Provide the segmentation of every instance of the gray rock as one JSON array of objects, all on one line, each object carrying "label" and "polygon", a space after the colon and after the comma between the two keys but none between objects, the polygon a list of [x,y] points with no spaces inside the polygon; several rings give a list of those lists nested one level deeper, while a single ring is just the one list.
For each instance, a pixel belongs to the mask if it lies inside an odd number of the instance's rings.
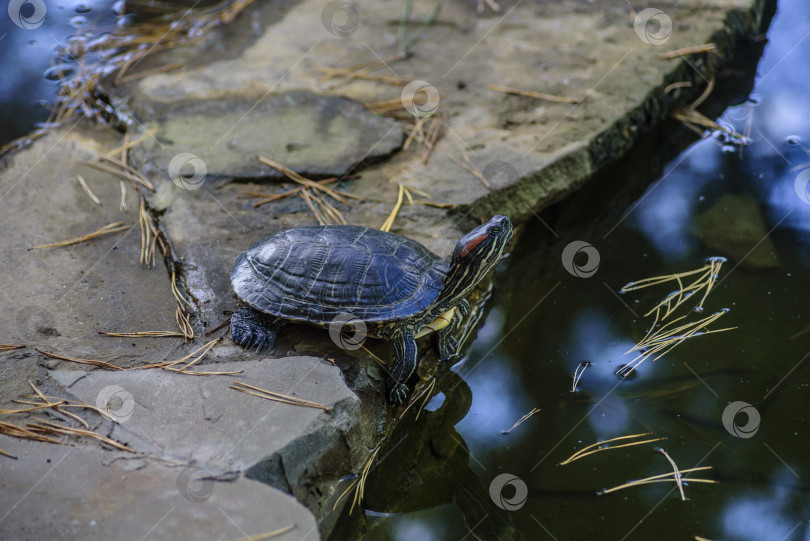
[{"label": "gray rock", "polygon": [[[317,453],[286,455],[298,467],[317,471],[321,453],[328,454],[330,446],[341,445],[341,431],[352,425],[350,419],[357,416],[360,400],[343,383],[340,370],[324,360],[311,357],[284,358],[209,364],[197,370],[228,371],[243,371],[235,376],[192,376],[156,369],[123,372],[93,371],[77,379],[74,371],[49,371],[50,376],[62,384],[69,393],[86,403],[95,404],[115,387],[118,398],[130,403],[111,408],[122,413],[109,435],[135,450],[167,461],[204,464],[210,475],[223,477],[242,472],[259,462],[265,462],[298,440],[322,432],[327,425],[330,438],[321,438]],[[275,392],[307,399],[331,408],[331,412],[270,401],[227,388],[235,380]],[[289,488],[290,483],[278,483],[283,488]]]},{"label": "gray rock", "polygon": [[[403,141],[402,127],[396,120],[374,115],[356,101],[340,97],[318,95],[307,91],[292,91],[287,93],[266,95],[258,99],[200,100],[183,100],[159,107],[153,117],[159,125],[156,135],[133,151],[133,158],[160,172],[175,171],[168,176],[202,174],[202,166],[208,181],[244,179],[284,178],[281,173],[258,160],[257,156],[268,157],[302,174],[317,177],[341,176],[359,164],[385,157],[399,148]],[[196,166],[183,156],[190,153],[200,159]],[[203,178],[191,180],[192,186]]]},{"label": "gray rock", "polygon": [[218,540],[236,539],[293,526],[293,530],[274,539],[290,541],[320,539],[314,515],[292,497],[264,484],[240,477],[231,481],[217,481],[207,478],[204,468],[183,465],[172,467],[152,461],[133,469],[125,456],[82,445],[59,445],[19,440],[0,435],[0,448],[18,456],[17,460],[1,457],[3,474],[0,478],[0,538],[18,541],[98,539],[117,541],[138,539],[179,540],[203,539]]}]

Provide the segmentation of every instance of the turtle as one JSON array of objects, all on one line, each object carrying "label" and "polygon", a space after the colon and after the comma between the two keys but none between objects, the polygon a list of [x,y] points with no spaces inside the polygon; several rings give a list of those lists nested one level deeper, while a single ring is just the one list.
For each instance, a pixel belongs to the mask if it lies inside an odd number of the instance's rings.
[{"label": "turtle", "polygon": [[418,242],[392,233],[356,225],[327,225],[287,229],[262,239],[237,256],[230,278],[235,294],[247,305],[234,312],[231,321],[231,334],[234,342],[248,349],[273,348],[277,335],[288,322],[303,323],[339,331],[346,324],[356,332],[365,329],[368,335],[390,341],[393,352],[393,363],[386,379],[387,399],[393,404],[402,404],[409,393],[407,382],[417,367],[417,339],[435,331],[435,343],[441,360],[454,358],[458,345],[454,335],[471,309],[466,297],[474,287],[500,260],[512,236],[512,223],[507,216],[497,215],[460,238],[449,261],[440,257]]}]

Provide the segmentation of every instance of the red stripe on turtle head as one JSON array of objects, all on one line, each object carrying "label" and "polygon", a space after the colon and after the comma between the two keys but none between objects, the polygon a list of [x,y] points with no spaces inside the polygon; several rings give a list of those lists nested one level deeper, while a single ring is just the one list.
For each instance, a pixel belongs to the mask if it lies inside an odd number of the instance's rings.
[{"label": "red stripe on turtle head", "polygon": [[484,240],[487,238],[487,235],[481,235],[483,236],[476,237],[472,239],[468,242],[466,244],[463,248],[461,252],[461,256],[465,257],[473,250]]}]

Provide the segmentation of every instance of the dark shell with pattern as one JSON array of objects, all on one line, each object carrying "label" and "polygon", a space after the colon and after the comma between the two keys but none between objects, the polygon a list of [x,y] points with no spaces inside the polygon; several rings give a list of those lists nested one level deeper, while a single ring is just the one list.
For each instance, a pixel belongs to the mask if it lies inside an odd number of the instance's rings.
[{"label": "dark shell with pattern", "polygon": [[336,316],[347,313],[368,323],[380,323],[408,318],[424,312],[436,301],[449,267],[449,262],[439,257],[417,242],[401,236],[366,227],[346,225],[304,227],[283,231],[263,239],[238,256],[231,274],[231,281],[238,296],[255,309],[277,317],[328,326]]}]

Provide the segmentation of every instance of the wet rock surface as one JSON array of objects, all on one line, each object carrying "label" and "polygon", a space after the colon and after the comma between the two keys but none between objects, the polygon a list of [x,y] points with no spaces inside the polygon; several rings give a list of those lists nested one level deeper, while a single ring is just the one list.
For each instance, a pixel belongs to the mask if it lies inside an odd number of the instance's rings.
[{"label": "wet rock surface", "polygon": [[[0,343],[20,343],[30,347],[0,354],[0,408],[30,392],[29,381],[93,404],[103,389],[118,385],[133,397],[133,413],[126,422],[94,421],[103,433],[134,448],[139,456],[122,461],[123,453],[90,443],[67,447],[0,438],[0,448],[18,456],[0,480],[0,530],[20,538],[59,537],[139,538],[154,525],[155,538],[194,538],[197,530],[214,539],[231,539],[286,527],[288,515],[297,526],[288,538],[328,536],[336,518],[331,505],[343,489],[340,477],[358,472],[373,448],[392,431],[394,414],[382,399],[382,368],[364,352],[341,350],[324,331],[296,325],[285,329],[273,353],[256,354],[233,346],[226,328],[207,338],[223,337],[196,369],[243,372],[237,376],[191,376],[160,371],[108,372],[45,357],[33,348],[73,357],[99,360],[125,368],[181,358],[204,343],[203,336],[241,306],[230,287],[229,273],[236,255],[258,240],[286,228],[316,223],[308,206],[296,196],[256,207],[246,192],[274,194],[296,188],[255,158],[259,154],[316,177],[353,173],[333,186],[361,198],[334,204],[350,223],[380,227],[392,209],[400,182],[410,188],[417,201],[402,206],[392,231],[413,238],[446,257],[466,229],[495,213],[508,214],[517,223],[583,184],[597,169],[614,160],[675,107],[695,100],[712,74],[730,56],[735,40],[759,32],[764,1],[724,0],[660,5],[672,24],[672,32],[657,46],[645,31],[637,32],[624,1],[576,2],[503,3],[501,14],[477,14],[475,3],[446,5],[403,59],[395,59],[400,5],[370,2],[355,4],[359,18],[348,33],[321,16],[323,5],[317,2],[257,3],[228,26],[207,35],[198,44],[151,56],[136,68],[141,71],[183,60],[188,70],[146,76],[114,90],[138,119],[130,140],[152,128],[156,133],[131,151],[131,159],[156,187],[154,192],[127,187],[127,210],[120,210],[121,178],[83,165],[123,143],[119,133],[83,122],[58,127],[25,149],[6,155],[0,165],[0,232],[6,257],[0,259],[0,298],[10,309],[0,311]],[[404,101],[402,116],[415,106],[443,119],[443,132],[425,163],[419,141],[403,146],[403,122],[369,113],[359,104],[402,99],[402,86],[367,80],[318,82],[324,67],[341,67],[386,57],[380,74],[428,83],[428,102]],[[175,301],[165,268],[141,269],[137,208],[142,195],[170,251],[166,261],[192,303],[196,340],[109,338],[96,331],[175,330]],[[226,388],[235,379],[333,407],[331,413],[268,402]],[[178,471],[197,466],[216,479],[211,498],[199,505],[177,491]],[[33,246],[80,236],[118,221],[135,227],[70,247],[30,250]],[[503,94],[487,87],[494,84],[583,99],[582,103],[559,103]],[[715,41],[718,52],[682,60],[658,59],[659,52]],[[489,182],[489,187],[449,159],[463,160],[464,152]],[[417,6],[404,36],[413,37],[428,12]],[[386,345],[370,340],[367,347],[384,360],[390,355]],[[103,204],[94,203],[78,183],[80,173]]]}]

